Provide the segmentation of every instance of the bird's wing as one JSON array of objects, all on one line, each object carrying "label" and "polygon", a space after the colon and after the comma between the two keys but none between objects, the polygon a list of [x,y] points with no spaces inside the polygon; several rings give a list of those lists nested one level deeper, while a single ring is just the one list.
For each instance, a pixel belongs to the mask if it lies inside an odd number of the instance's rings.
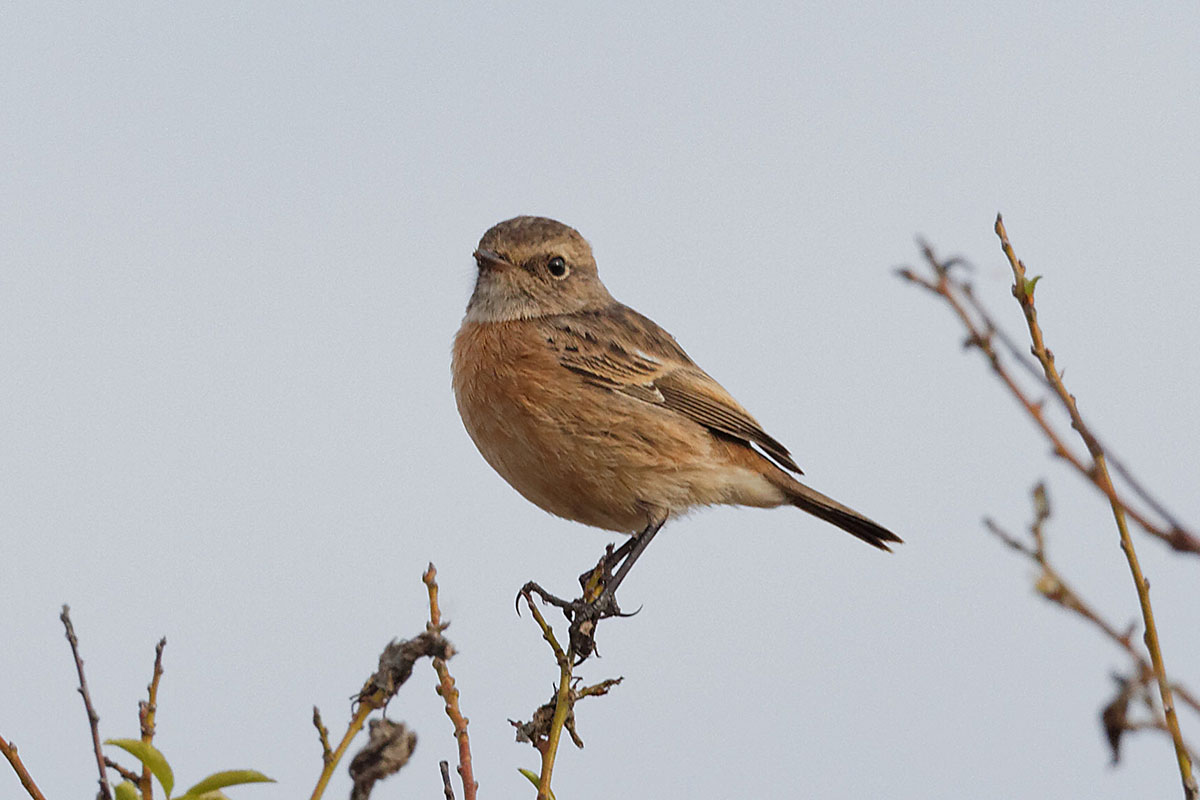
[{"label": "bird's wing", "polygon": [[603,310],[551,317],[544,320],[548,344],[556,351],[560,364],[593,385],[671,410],[715,432],[755,445],[782,466],[797,473],[801,472],[786,447],[765,432],[756,420],[719,384],[691,360],[671,335],[651,320],[623,305],[615,304]]}]

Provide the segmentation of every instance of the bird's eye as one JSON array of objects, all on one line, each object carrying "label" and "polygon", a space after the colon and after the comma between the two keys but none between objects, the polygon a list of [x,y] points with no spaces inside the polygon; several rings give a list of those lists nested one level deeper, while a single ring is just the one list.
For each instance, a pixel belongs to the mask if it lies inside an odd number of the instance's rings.
[{"label": "bird's eye", "polygon": [[553,257],[548,263],[548,269],[551,275],[558,279],[563,279],[569,274],[569,268],[562,257]]}]

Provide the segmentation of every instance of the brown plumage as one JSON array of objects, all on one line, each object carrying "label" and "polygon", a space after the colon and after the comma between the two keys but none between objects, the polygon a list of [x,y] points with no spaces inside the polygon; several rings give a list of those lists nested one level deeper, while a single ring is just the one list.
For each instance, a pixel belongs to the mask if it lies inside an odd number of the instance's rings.
[{"label": "brown plumage", "polygon": [[773,437],[719,384],[690,359],[674,338],[651,320],[614,300],[599,280],[589,245],[573,228],[542,217],[516,217],[488,230],[475,253],[480,273],[464,322],[455,340],[452,369],[456,401],[466,429],[488,463],[523,496],[550,513],[604,529],[636,534],[697,506],[720,504],[768,507],[792,504],[882,549],[900,538],[868,518],[798,482],[784,470],[801,473],[787,449]]}]

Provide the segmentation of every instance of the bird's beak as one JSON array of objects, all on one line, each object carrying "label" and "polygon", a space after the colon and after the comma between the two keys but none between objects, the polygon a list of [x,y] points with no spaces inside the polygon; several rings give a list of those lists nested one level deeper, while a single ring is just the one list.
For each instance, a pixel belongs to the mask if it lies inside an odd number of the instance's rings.
[{"label": "bird's beak", "polygon": [[482,270],[501,270],[513,266],[499,255],[493,251],[482,249],[478,249],[473,254],[478,266]]}]

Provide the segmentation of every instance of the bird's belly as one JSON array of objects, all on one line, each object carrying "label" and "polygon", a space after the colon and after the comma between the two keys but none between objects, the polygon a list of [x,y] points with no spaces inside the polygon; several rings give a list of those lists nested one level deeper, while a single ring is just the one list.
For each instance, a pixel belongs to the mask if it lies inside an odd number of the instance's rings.
[{"label": "bird's belly", "polygon": [[552,514],[605,529],[630,533],[641,531],[656,515],[681,513],[694,506],[726,503],[771,506],[781,503],[781,494],[754,469],[728,460],[726,443],[716,440],[707,429],[670,411],[588,383],[561,367],[553,355],[535,346],[525,346],[514,336],[505,336],[504,326],[495,323],[465,326],[456,339],[453,372],[457,406],[468,433],[487,462],[522,496]]}]

